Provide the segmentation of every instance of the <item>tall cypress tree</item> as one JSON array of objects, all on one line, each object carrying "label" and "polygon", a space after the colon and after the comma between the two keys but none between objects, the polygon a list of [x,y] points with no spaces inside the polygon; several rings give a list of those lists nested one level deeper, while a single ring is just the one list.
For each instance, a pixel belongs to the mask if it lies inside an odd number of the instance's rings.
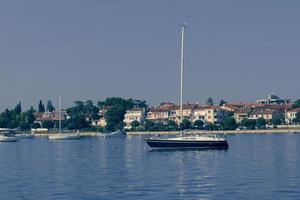
[{"label": "tall cypress tree", "polygon": [[40,112],[45,112],[45,107],[43,103],[42,104],[42,100],[39,101],[38,110]]}]

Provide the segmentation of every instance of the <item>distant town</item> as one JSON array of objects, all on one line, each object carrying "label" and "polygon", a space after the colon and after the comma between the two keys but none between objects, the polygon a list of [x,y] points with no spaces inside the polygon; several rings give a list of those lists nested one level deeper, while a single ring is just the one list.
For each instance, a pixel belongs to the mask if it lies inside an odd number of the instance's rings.
[{"label": "distant town", "polygon": [[216,105],[211,97],[203,104],[188,103],[183,105],[182,112],[182,121],[180,106],[172,102],[164,102],[159,105],[150,107],[143,100],[125,99],[118,97],[113,97],[107,98],[94,104],[91,100],[74,102],[74,106],[64,109],[60,111],[54,107],[51,101],[47,101],[45,106],[41,100],[35,110],[32,106],[28,111],[22,111],[21,102],[17,104],[15,108],[11,110],[7,109],[0,114],[0,128],[5,129],[14,129],[24,131],[53,131],[58,129],[58,121],[61,120],[63,129],[68,130],[93,131],[96,132],[108,132],[125,129],[127,131],[173,131],[186,129],[209,130],[247,130],[285,128],[296,127],[300,125],[300,99],[293,101],[290,99],[283,99],[273,94],[269,94],[266,99],[260,99],[253,103],[232,103],[222,100]]}]

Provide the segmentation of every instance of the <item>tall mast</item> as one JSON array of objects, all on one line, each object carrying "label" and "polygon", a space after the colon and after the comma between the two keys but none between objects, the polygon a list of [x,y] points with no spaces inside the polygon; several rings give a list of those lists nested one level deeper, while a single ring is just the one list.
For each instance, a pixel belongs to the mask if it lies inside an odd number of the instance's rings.
[{"label": "tall mast", "polygon": [[184,65],[184,38],[185,26],[185,22],[181,27],[181,50],[180,67],[180,123],[182,123],[183,117],[183,81]]},{"label": "tall mast", "polygon": [[59,133],[61,133],[61,95],[59,95]]}]

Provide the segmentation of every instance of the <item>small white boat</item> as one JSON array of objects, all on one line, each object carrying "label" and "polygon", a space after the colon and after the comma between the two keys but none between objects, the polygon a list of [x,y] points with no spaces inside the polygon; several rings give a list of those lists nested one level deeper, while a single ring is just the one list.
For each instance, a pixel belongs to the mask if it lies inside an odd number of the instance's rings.
[{"label": "small white boat", "polygon": [[12,136],[10,136],[0,135],[0,142],[16,142],[17,141],[16,137]]},{"label": "small white boat", "polygon": [[23,133],[21,134],[15,134],[16,139],[31,139],[35,136],[33,134],[29,134]]},{"label": "small white boat", "polygon": [[74,140],[79,139],[82,137],[78,134],[80,133],[59,133],[57,134],[50,134],[48,137],[49,140]]}]

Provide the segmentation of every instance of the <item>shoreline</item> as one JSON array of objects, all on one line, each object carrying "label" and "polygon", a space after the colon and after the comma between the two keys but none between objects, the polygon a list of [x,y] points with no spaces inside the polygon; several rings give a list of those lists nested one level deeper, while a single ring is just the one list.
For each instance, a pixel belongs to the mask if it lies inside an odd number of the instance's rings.
[{"label": "shoreline", "polygon": [[[200,134],[271,134],[275,133],[279,134],[298,133],[300,133],[300,129],[267,129],[263,130],[219,130],[215,131],[199,130],[186,131],[185,134],[193,135]],[[133,136],[150,135],[177,135],[181,133],[180,131],[156,131],[152,132],[148,131],[144,131],[142,132],[127,132],[127,135]]]},{"label": "shoreline", "polygon": [[[201,130],[197,130],[185,131],[185,134],[189,135],[208,134],[275,134],[283,134],[296,133],[300,133],[300,129],[267,129],[263,130],[221,130],[213,131]],[[153,135],[178,135],[182,133],[179,131],[139,131],[137,132],[127,132],[128,137],[129,136],[134,136]],[[105,133],[93,132],[80,132],[79,135],[83,137],[105,137]],[[58,132],[50,132],[46,133],[35,133],[34,136],[39,137],[47,137],[52,134],[57,134]]]}]

